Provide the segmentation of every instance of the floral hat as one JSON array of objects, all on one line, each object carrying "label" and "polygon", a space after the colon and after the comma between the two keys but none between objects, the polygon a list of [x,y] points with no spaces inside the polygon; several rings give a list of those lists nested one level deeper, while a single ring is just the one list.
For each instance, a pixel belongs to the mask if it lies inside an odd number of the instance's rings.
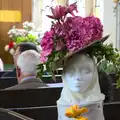
[{"label": "floral hat", "polygon": [[5,51],[9,51],[11,55],[12,54],[13,55],[14,54],[14,50],[16,46],[17,45],[21,43],[22,42],[32,42],[36,44],[36,45],[40,43],[38,43],[38,37],[40,37],[36,34],[35,33],[34,28],[35,30],[35,27],[33,23],[31,22],[30,22],[27,21],[23,23],[23,28],[21,29],[19,29],[14,26],[8,31],[8,35],[12,40],[9,44],[5,46]]},{"label": "floral hat", "polygon": [[50,31],[45,32],[40,44],[41,44],[42,50],[41,54],[41,58],[40,58],[42,63],[38,67],[39,71],[39,75],[42,75],[44,70],[44,65],[46,66],[46,70],[50,72],[51,70],[52,72],[63,65],[66,59],[76,53],[91,47],[95,45],[97,42],[100,46],[109,36],[110,35],[103,37],[103,26],[99,18],[92,16],[85,17],[77,16],[74,15],[74,11],[78,12],[77,8],[76,3],[74,3],[70,5],[65,7],[66,6],[56,6],[55,8],[51,8],[52,14],[53,15],[46,15],[50,18],[53,19],[52,24]]}]

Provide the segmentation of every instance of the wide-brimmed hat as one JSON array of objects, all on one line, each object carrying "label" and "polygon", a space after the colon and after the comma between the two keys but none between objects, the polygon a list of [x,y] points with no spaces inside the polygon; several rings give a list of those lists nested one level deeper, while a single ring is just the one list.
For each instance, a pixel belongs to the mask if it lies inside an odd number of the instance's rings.
[{"label": "wide-brimmed hat", "polygon": [[106,35],[106,36],[100,39],[94,41],[89,44],[84,46],[84,47],[77,50],[73,52],[69,52],[65,57],[64,59],[67,59],[72,56],[76,54],[77,53],[84,51],[87,51],[87,49],[95,45],[97,44],[95,43],[101,43],[102,44],[108,39],[110,35]]}]

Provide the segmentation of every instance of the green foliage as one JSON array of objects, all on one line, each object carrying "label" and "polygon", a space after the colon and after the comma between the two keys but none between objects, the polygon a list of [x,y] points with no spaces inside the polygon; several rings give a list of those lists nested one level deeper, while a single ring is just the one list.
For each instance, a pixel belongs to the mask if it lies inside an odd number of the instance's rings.
[{"label": "green foliage", "polygon": [[100,72],[105,72],[109,74],[112,73],[117,73],[118,71],[116,65],[112,63],[110,63],[106,60],[103,60],[103,62],[102,60],[98,66]]},{"label": "green foliage", "polygon": [[117,49],[113,47],[113,46],[112,44],[106,45],[108,44],[104,45],[103,43],[97,43],[95,44],[91,47],[90,47],[88,51],[90,52],[88,53],[92,56],[95,56],[97,58],[97,62],[99,70],[100,71],[108,73],[115,73],[117,78],[118,78],[117,83],[117,88],[119,88],[120,86],[120,74],[119,76],[120,72],[120,55]]},{"label": "green foliage", "polygon": [[48,56],[48,61],[47,62],[43,64],[39,64],[37,68],[38,70],[38,77],[40,77],[41,78],[44,73],[47,72],[49,72],[52,76],[53,74],[53,78],[54,76],[53,72],[54,74],[54,70],[55,72],[57,68],[63,67],[64,63],[62,59],[62,57],[63,59],[66,54],[64,51],[53,51],[53,53],[52,54]]},{"label": "green foliage", "polygon": [[40,77],[41,78],[44,72],[44,68],[43,64],[39,64],[37,67],[37,71],[38,69],[37,73],[37,77]]},{"label": "green foliage", "polygon": [[36,44],[40,44],[37,42],[37,37],[31,34],[27,34],[24,38],[24,36],[18,36],[14,38],[15,43],[18,44],[22,42],[32,42]]}]

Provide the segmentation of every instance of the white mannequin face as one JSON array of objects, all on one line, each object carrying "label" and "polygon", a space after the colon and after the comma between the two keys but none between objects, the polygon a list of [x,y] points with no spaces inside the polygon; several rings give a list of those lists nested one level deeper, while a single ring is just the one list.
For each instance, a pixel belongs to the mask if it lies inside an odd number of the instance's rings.
[{"label": "white mannequin face", "polygon": [[63,77],[63,78],[66,82],[70,90],[74,92],[83,92],[87,89],[89,85],[92,80],[94,69],[95,66],[94,65],[93,61],[89,56],[82,54],[75,54],[77,55],[73,56],[74,57],[69,59],[71,60],[68,60],[67,64],[64,70]]}]

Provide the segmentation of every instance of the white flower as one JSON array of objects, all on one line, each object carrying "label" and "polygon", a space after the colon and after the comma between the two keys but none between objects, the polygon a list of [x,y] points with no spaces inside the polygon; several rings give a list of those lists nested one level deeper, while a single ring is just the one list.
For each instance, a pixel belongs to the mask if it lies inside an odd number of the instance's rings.
[{"label": "white flower", "polygon": [[26,21],[26,22],[23,23],[23,28],[29,30],[27,31],[34,29],[35,28],[34,23]]},{"label": "white flower", "polygon": [[9,49],[11,50],[9,51],[12,56],[15,52],[16,51],[12,48],[13,49]]},{"label": "white flower", "polygon": [[9,35],[10,38],[14,37],[12,36],[14,35]]},{"label": "white flower", "polygon": [[5,49],[6,53],[9,49],[9,45],[6,45],[4,49]]}]

